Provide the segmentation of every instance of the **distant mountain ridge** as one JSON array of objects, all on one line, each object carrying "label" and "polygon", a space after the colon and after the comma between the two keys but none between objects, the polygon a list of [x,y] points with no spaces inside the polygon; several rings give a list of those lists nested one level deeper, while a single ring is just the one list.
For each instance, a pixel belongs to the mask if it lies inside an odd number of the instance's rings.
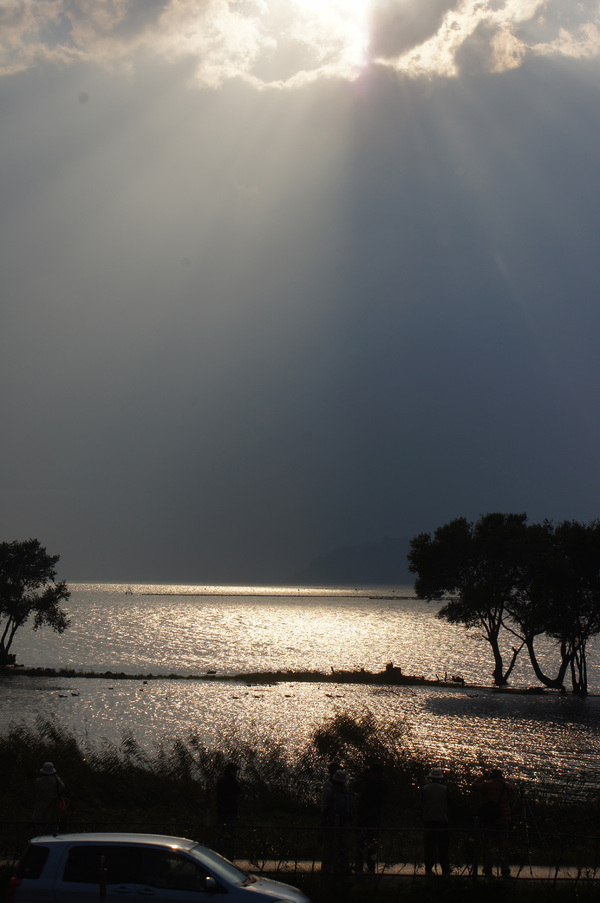
[{"label": "distant mountain ridge", "polygon": [[386,538],[380,541],[339,547],[315,559],[296,575],[296,582],[302,585],[364,585],[389,585],[413,583],[415,578],[408,570],[407,556],[410,546],[410,538]]}]

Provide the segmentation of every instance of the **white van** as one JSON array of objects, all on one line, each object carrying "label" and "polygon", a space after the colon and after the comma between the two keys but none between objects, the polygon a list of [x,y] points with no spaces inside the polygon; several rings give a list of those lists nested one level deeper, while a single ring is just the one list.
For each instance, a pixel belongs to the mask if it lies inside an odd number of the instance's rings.
[{"label": "white van", "polygon": [[246,874],[218,854],[192,840],[160,835],[124,833],[78,833],[53,836],[40,836],[31,840],[10,882],[9,899],[13,903],[90,903],[98,901],[137,903],[272,903],[309,903],[308,898],[298,889],[283,883]]}]

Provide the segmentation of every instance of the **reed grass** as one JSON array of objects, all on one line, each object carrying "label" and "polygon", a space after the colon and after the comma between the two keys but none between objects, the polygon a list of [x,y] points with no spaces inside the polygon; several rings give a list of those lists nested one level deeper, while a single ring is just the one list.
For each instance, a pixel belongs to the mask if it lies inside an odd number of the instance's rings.
[{"label": "reed grass", "polygon": [[[16,726],[0,737],[0,770],[4,778],[1,820],[28,821],[33,803],[33,783],[43,762],[52,760],[66,785],[70,820],[82,822],[124,821],[199,822],[214,808],[213,788],[227,761],[236,761],[244,791],[241,820],[249,825],[317,824],[322,785],[331,762],[341,762],[355,779],[370,762],[381,762],[386,784],[385,824],[392,828],[414,828],[420,826],[420,790],[432,765],[437,765],[417,750],[407,722],[382,720],[367,711],[347,712],[331,717],[318,726],[303,747],[290,747],[283,740],[261,735],[250,740],[233,731],[223,734],[216,745],[207,745],[198,733],[174,739],[168,744],[158,744],[150,751],[143,749],[133,737],[125,734],[119,744],[92,745],[85,736],[78,738],[54,721],[39,720],[34,727]],[[598,792],[574,780],[561,786],[537,785],[528,787],[527,810],[530,832],[597,832],[599,808]],[[445,769],[453,822],[458,829],[471,826],[475,802],[467,789],[477,774],[464,762],[456,762]]]}]

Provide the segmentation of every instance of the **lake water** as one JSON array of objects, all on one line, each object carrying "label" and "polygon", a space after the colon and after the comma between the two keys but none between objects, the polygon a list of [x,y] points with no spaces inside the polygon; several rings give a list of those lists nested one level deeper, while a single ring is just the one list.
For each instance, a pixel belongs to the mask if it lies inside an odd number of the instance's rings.
[{"label": "lake water", "polygon": [[[211,742],[231,732],[247,738],[269,735],[295,745],[302,743],[320,722],[337,712],[372,712],[376,717],[405,721],[413,744],[435,764],[461,760],[499,764],[514,776],[537,781],[578,779],[600,783],[600,689],[598,648],[591,648],[589,666],[591,695],[585,701],[555,694],[544,696],[500,694],[490,689],[492,663],[486,642],[436,618],[436,608],[415,599],[411,587],[359,590],[309,590],[293,588],[74,585],[68,605],[73,625],[62,635],[25,629],[18,634],[14,651],[23,665],[124,672],[128,674],[241,675],[239,681],[164,680],[12,677],[2,679],[3,703],[0,713],[0,729],[39,718],[56,720],[91,746],[119,744],[124,735],[133,735],[145,748],[196,732]],[[401,666],[404,673],[432,678],[458,674],[481,688],[382,687],[289,683],[265,686],[248,685],[242,675],[251,671],[355,669],[382,670],[389,661]],[[524,657],[514,672],[511,685],[525,688],[536,682]],[[549,645],[545,655],[549,665],[554,659]]]}]

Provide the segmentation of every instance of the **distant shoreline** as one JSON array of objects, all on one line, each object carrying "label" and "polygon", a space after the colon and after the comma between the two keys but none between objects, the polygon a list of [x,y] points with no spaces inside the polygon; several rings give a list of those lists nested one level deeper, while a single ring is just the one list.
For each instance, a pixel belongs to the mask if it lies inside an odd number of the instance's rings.
[{"label": "distant shoreline", "polygon": [[[415,597],[411,595],[391,595],[363,593],[359,590],[330,590],[326,593],[328,598],[363,598],[371,600],[394,600],[415,601]],[[243,596],[249,596],[247,592],[230,592],[224,593],[205,590],[181,593],[175,592],[145,592],[125,593],[125,595],[136,595],[145,597],[172,596],[180,598],[185,597],[224,596],[232,595]],[[252,598],[293,598],[297,597],[306,598],[319,595],[317,590],[307,596],[306,590],[300,590],[296,591],[283,591],[262,592]]]},{"label": "distant shoreline", "polygon": [[488,685],[469,684],[457,676],[448,679],[432,678],[403,674],[400,668],[389,665],[384,671],[374,672],[363,670],[332,670],[328,673],[315,670],[301,670],[224,673],[210,671],[200,674],[185,675],[173,673],[165,674],[116,672],[108,670],[104,672],[19,666],[0,669],[0,676],[8,677],[17,676],[80,679],[139,680],[148,681],[168,680],[187,681],[208,681],[266,685],[282,683],[318,683],[381,686],[421,686],[457,689],[485,690],[503,693],[546,695],[558,692],[542,687],[517,688],[509,687],[500,688]]}]

